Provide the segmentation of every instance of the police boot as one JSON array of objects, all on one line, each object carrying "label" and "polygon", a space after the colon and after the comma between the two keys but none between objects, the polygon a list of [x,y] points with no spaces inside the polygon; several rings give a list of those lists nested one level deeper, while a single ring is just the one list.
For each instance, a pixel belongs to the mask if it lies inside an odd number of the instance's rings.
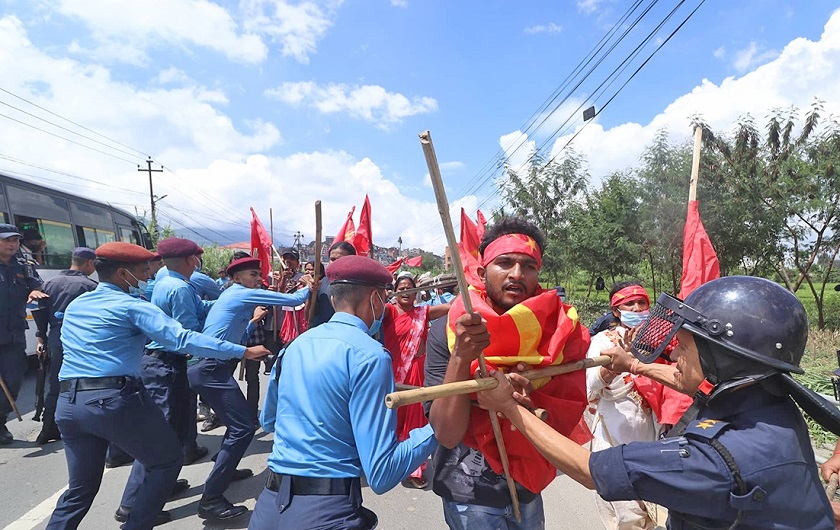
[{"label": "police boot", "polygon": [[[118,522],[125,523],[128,519],[131,511],[131,507],[121,506],[116,511],[114,517]],[[157,526],[165,524],[171,521],[172,517],[170,512],[163,510],[155,517],[154,526]]]},{"label": "police boot", "polygon": [[242,515],[248,511],[247,507],[234,505],[223,496],[213,499],[206,499],[202,497],[198,505],[198,515],[200,519],[221,520],[228,520]]},{"label": "police boot", "polygon": [[13,435],[10,433],[5,425],[5,422],[0,423],[0,445],[10,445],[13,441]]},{"label": "police boot", "polygon": [[53,441],[61,440],[61,434],[57,425],[52,415],[45,415],[43,421],[42,429],[35,441],[39,445],[43,445]]}]

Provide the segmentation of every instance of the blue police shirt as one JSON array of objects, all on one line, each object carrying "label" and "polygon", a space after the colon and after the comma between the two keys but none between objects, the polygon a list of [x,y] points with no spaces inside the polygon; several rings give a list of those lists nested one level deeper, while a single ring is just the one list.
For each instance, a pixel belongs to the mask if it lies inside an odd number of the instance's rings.
[{"label": "blue police shirt", "polygon": [[365,323],[354,315],[338,312],[326,323],[303,333],[287,349],[283,356],[279,385],[275,377],[280,362],[275,363],[260,419],[265,432],[274,432],[274,444],[267,466],[277,473],[308,477],[344,478],[365,476],[374,493],[381,494],[394,487],[420,465],[438,446],[431,425],[412,430],[407,440],[398,443],[396,435],[397,413],[384,405],[385,394],[395,391],[391,357],[381,345],[368,335]]},{"label": "blue police shirt", "polygon": [[[699,527],[725,528],[735,521],[739,510],[744,511],[740,528],[783,528],[834,529],[832,510],[820,481],[805,422],[791,398],[773,396],[756,384],[723,397],[717,403],[703,408],[695,421],[689,425],[684,437],[646,443],[633,443],[592,453],[588,464],[597,492],[606,500],[646,500],[669,508],[669,529],[679,530]],[[749,492],[739,496],[736,492],[734,478],[720,455],[708,442],[714,437],[732,454]]]},{"label": "blue police shirt", "polygon": [[214,337],[239,343],[244,341],[247,326],[257,306],[297,306],[305,302],[309,295],[309,288],[306,287],[291,294],[280,293],[262,289],[253,289],[245,287],[240,284],[233,284],[226,288],[208,313],[204,328],[203,333]]},{"label": "blue police shirt", "polygon": [[42,289],[49,297],[38,300],[39,311],[45,311],[50,331],[48,337],[48,342],[51,347],[59,345],[63,315],[70,302],[82,294],[94,290],[97,286],[97,282],[89,278],[84,272],[77,270],[62,270],[53,278],[44,283]]},{"label": "blue police shirt", "polygon": [[[194,271],[191,275],[189,280],[195,291],[202,300],[216,300],[221,295],[222,289],[214,280],[207,275],[199,271]],[[157,282],[171,273],[167,267],[162,267],[155,275],[155,277],[147,282],[147,288],[145,294],[146,300],[151,300]]]},{"label": "blue police shirt", "polygon": [[59,375],[60,380],[86,377],[139,376],[144,346],[148,337],[160,344],[168,351],[187,353],[197,356],[227,359],[244,356],[244,346],[223,341],[183,328],[174,320],[166,316],[160,308],[144,300],[132,297],[114,284],[101,282],[96,289],[80,296],[70,303],[65,313],[62,328],[62,342],[64,349],[64,359]]},{"label": "blue police shirt", "polygon": [[[150,302],[164,311],[166,315],[178,321],[180,325],[186,329],[194,331],[201,331],[208,311],[214,302],[201,300],[188,280],[182,275],[174,271],[168,271],[168,274],[162,277],[157,282]],[[153,341],[147,345],[147,349],[154,350],[166,350],[161,344]]]}]

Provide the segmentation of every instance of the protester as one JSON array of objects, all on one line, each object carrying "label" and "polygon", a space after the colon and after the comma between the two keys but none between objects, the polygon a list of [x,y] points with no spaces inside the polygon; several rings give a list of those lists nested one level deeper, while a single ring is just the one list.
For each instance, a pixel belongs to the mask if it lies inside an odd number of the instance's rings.
[{"label": "protester", "polygon": [[[335,311],[331,301],[330,283],[328,277],[325,281],[321,281],[316,300],[316,306],[315,313],[312,319],[308,324],[309,328],[314,328],[330,320]],[[352,255],[356,255],[356,250],[350,242],[342,241],[332,245],[328,253],[330,262],[334,262],[344,257]]]},{"label": "protester", "polygon": [[69,304],[79,296],[96,288],[97,283],[88,277],[95,272],[94,263],[95,253],[91,248],[79,247],[72,251],[70,269],[60,271],[58,275],[44,283],[42,289],[49,297],[39,300],[39,309],[32,313],[37,326],[37,350],[39,356],[47,356],[49,361],[49,388],[44,403],[42,430],[36,439],[38,446],[60,439],[60,432],[55,422],[55,411],[59,393],[59,382],[58,377],[63,359],[63,348],[61,342],[61,326],[65,310]]},{"label": "protester", "polygon": [[[426,365],[426,385],[433,385],[471,379],[477,366],[469,360],[477,343],[482,346],[484,334],[489,330],[490,344],[484,351],[489,367],[526,368],[525,363],[542,366],[559,362],[570,362],[584,358],[589,344],[588,332],[578,323],[575,309],[562,303],[555,291],[542,289],[537,282],[545,243],[543,234],[532,224],[521,219],[505,217],[487,229],[479,247],[481,264],[476,272],[480,282],[461,296],[470,296],[474,309],[482,319],[467,326],[460,319],[465,312],[462,298],[456,298],[449,313],[449,325],[442,318],[433,323],[429,337]],[[429,418],[442,445],[433,456],[433,490],[442,497],[445,520],[450,529],[494,528],[543,529],[545,522],[541,492],[555,478],[556,470],[518,433],[514,432],[506,421],[501,422],[522,515],[521,523],[517,523],[488,414],[471,406],[470,396],[464,395],[437,399],[430,405]],[[586,403],[585,373],[579,372],[557,377],[535,391],[534,402],[548,413],[547,425],[567,435],[575,431],[575,438],[581,442],[588,441],[588,433],[578,429]],[[455,336],[455,346],[450,353],[449,344]],[[458,339],[466,351],[458,350]]]},{"label": "protester", "polygon": [[[650,405],[635,383],[639,377],[628,372],[616,373],[605,367],[587,369],[587,385],[589,404],[589,426],[593,436],[591,451],[597,451],[635,441],[655,441],[659,434],[659,425]],[[630,330],[636,328],[645,322],[648,316],[650,303],[649,295],[639,282],[628,281],[615,284],[610,293],[611,312],[622,322],[615,328],[602,331],[593,337],[587,356],[596,358],[603,351],[616,346],[623,346]],[[619,501],[609,502],[596,495],[596,507],[605,527],[610,530],[653,530],[656,526],[656,508],[639,501]]]},{"label": "protester", "polygon": [[268,460],[269,474],[266,486],[260,495],[250,521],[249,529],[309,530],[313,528],[372,529],[378,524],[376,514],[362,506],[361,477],[363,473],[372,491],[381,494],[395,486],[430,455],[436,444],[430,425],[414,430],[406,441],[398,442],[396,435],[396,412],[383,406],[385,395],[395,389],[390,356],[371,336],[379,330],[386,310],[385,289],[392,279],[384,266],[366,257],[350,256],[333,262],[326,270],[336,311],[329,322],[305,332],[288,347],[273,369],[261,418],[263,430],[274,433],[273,450]]},{"label": "protester", "polygon": [[[15,225],[0,224],[0,295],[0,362],[0,374],[8,389],[12,399],[16,399],[22,386],[27,365],[25,331],[28,327],[26,319],[26,302],[48,296],[39,290],[43,283],[35,268],[34,261],[24,259],[19,253],[22,235]],[[0,445],[10,445],[13,441],[13,437],[6,426],[6,420],[13,409],[4,392],[0,392]]]},{"label": "protester", "polygon": [[[657,374],[684,393],[696,396],[692,407],[663,441],[630,443],[592,453],[539,421],[521,405],[529,403],[528,381],[514,373],[509,380],[497,371],[498,388],[477,395],[482,406],[503,413],[558,469],[608,500],[644,500],[660,504],[669,510],[668,528],[783,528],[834,529],[834,519],[829,501],[821,484],[806,425],[797,404],[813,418],[834,432],[840,434],[840,411],[794,380],[790,373],[804,373],[799,366],[808,336],[808,317],[797,297],[776,283],[761,278],[732,276],[713,280],[695,289],[684,302],[662,293],[649,319],[633,341],[633,357],[619,348],[612,349],[610,371],[646,375]],[[675,336],[677,343],[670,355],[677,367],[667,371],[652,363],[670,347]]]},{"label": "protester", "polygon": [[60,498],[47,526],[51,530],[76,529],[89,510],[100,487],[108,443],[115,442],[137,460],[145,469],[145,478],[136,495],[134,505],[123,527],[127,530],[148,529],[172,518],[161,510],[167,497],[173,490],[183,459],[181,444],[160,410],[149,398],[137,375],[141,370],[140,363],[147,337],[161,344],[170,351],[222,358],[258,357],[268,352],[263,348],[247,348],[184,329],[154,305],[128,295],[129,290],[138,289],[148,277],[148,263],[152,258],[152,253],[136,245],[113,241],[97,247],[95,265],[100,282],[96,289],[77,298],[67,306],[62,326],[63,362],[59,375],[60,391],[56,412],[56,421],[62,434],[69,475],[69,488]]},{"label": "protester", "polygon": [[[193,390],[200,394],[215,411],[221,421],[227,428],[213,468],[205,483],[203,494],[198,504],[198,516],[203,519],[224,520],[237,517],[248,511],[246,507],[233,505],[224,495],[231,481],[244,479],[252,475],[251,469],[238,470],[237,466],[254,436],[255,426],[253,413],[233,376],[234,363],[209,359],[200,359],[188,367],[188,379]],[[251,333],[247,327],[257,306],[293,306],[305,302],[311,289],[307,286],[293,294],[278,293],[262,289],[261,264],[259,259],[247,257],[235,261],[229,265],[227,271],[233,282],[222,294],[208,313],[203,333],[217,338],[239,343],[244,342]]]},{"label": "protester", "polygon": [[[415,306],[416,293],[400,295],[400,291],[416,287],[413,275],[406,270],[398,275],[396,286],[396,304],[386,303],[386,311],[382,326],[384,347],[391,355],[395,383],[417,386],[424,386],[424,364],[426,353],[426,339],[429,321],[448,314],[450,304],[431,306]],[[400,442],[407,439],[411,431],[428,424],[421,402],[398,408],[397,421],[397,437]],[[408,477],[410,484],[417,488],[424,488],[428,485],[425,475],[426,461]]]}]

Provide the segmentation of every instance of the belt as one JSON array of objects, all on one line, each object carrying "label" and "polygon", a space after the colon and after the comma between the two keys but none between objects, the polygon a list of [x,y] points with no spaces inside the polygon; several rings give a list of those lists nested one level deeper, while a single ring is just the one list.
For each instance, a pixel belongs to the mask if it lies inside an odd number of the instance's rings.
[{"label": "belt", "polygon": [[146,349],[145,354],[171,364],[175,364],[183,362],[186,362],[186,357],[183,355],[175,353],[162,350],[152,350]]},{"label": "belt", "polygon": [[267,479],[266,488],[271,491],[278,492],[282,481],[285,480],[291,480],[291,494],[296,495],[349,495],[355,482],[359,482],[360,478],[329,478],[307,477],[296,476],[279,474],[269,470],[268,481]]},{"label": "belt", "polygon": [[74,382],[76,383],[76,391],[111,389],[119,389],[125,386],[129,379],[124,376],[114,376],[112,377],[88,378],[79,378],[60,381],[60,392],[67,392],[71,390]]}]

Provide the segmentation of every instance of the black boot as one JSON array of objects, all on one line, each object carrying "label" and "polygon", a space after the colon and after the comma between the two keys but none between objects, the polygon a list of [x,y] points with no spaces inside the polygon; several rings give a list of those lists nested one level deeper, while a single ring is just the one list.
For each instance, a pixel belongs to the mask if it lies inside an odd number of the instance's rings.
[{"label": "black boot", "polygon": [[36,439],[36,444],[40,445],[44,445],[50,442],[59,440],[61,439],[61,435],[52,415],[45,414],[43,420],[43,425],[41,431]]}]

